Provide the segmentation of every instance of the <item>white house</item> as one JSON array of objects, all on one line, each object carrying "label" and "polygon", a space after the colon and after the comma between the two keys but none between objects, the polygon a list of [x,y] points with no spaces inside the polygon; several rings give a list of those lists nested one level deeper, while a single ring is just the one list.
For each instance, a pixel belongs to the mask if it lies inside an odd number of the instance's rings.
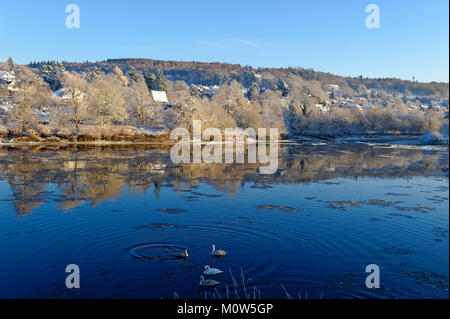
[{"label": "white house", "polygon": [[348,103],[350,104],[346,104],[342,106],[349,108],[359,109],[362,107],[358,104],[352,103]]},{"label": "white house", "polygon": [[332,84],[328,84],[327,87],[329,91],[333,91],[333,89],[336,93],[339,89],[339,86],[337,85]]},{"label": "white house", "polygon": [[151,95],[153,99],[155,102],[159,102],[168,103],[168,98],[167,100],[166,92],[164,91],[156,91],[152,90],[151,93]]},{"label": "white house", "polygon": [[315,106],[318,112],[320,113],[324,113],[329,111],[329,107],[327,106],[325,106],[321,104],[315,104]]}]

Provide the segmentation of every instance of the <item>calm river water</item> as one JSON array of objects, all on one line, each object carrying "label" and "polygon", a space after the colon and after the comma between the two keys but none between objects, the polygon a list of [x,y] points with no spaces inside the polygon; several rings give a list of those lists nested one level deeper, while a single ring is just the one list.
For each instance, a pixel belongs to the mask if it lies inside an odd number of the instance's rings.
[{"label": "calm river water", "polygon": [[[286,298],[288,294],[295,298],[449,298],[449,200],[448,149],[442,146],[425,147],[390,144],[304,142],[280,145],[279,168],[274,175],[259,175],[257,164],[172,164],[167,146],[105,147],[42,147],[0,148],[0,298],[8,298],[181,298],[236,298]],[[199,289],[199,279],[205,265],[222,269],[225,273],[214,278],[222,283],[214,290]],[[80,269],[81,289],[66,289],[67,264],[77,264]],[[380,267],[380,289],[366,289],[366,267],[371,263]],[[229,252],[225,258],[211,259],[211,244]],[[171,254],[186,248],[189,253],[188,259],[175,259]]]}]

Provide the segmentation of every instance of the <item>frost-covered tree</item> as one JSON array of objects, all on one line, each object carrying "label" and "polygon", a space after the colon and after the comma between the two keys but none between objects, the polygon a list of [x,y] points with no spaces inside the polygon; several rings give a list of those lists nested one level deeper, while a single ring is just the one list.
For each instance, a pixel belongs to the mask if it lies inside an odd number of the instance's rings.
[{"label": "frost-covered tree", "polygon": [[88,113],[93,121],[98,125],[104,125],[118,123],[124,123],[127,119],[127,114],[125,106],[125,101],[122,94],[123,83],[119,81],[115,75],[106,75],[94,80],[89,87],[88,94],[89,103],[88,108]]},{"label": "frost-covered tree", "polygon": [[258,99],[260,92],[260,88],[257,82],[253,82],[250,87],[249,91],[247,93],[247,97],[252,100]]},{"label": "frost-covered tree", "polygon": [[47,105],[49,100],[49,88],[43,80],[29,68],[25,66],[16,67],[16,82],[14,94],[12,96],[12,104],[14,105],[9,114],[9,120],[17,125],[21,128],[22,132],[26,132],[32,124],[35,124],[38,120],[38,116],[37,112]]},{"label": "frost-covered tree", "polygon": [[160,105],[154,102],[150,96],[148,88],[144,80],[142,78],[137,81],[132,83],[128,90],[127,98],[128,106],[128,112],[130,120],[134,123],[140,125],[144,126],[152,122],[162,113],[162,109]]},{"label": "frost-covered tree", "polygon": [[88,88],[88,84],[84,78],[75,72],[63,72],[60,76],[60,80],[63,84],[64,88],[63,90],[64,94],[64,98],[63,102],[66,107],[70,110],[73,117],[72,119],[78,132],[80,128],[79,124],[86,116],[87,99],[86,94]]},{"label": "frost-covered tree", "polygon": [[245,97],[243,92],[244,92],[243,86],[234,79],[230,84],[224,84],[219,87],[214,96],[212,100],[222,107],[235,121],[239,127],[246,127],[247,120],[244,115],[245,110],[248,106],[249,101]]},{"label": "frost-covered tree", "polygon": [[119,67],[115,66],[113,71],[118,80],[122,83],[123,86],[127,86],[128,84],[128,80],[125,75],[124,77],[122,70]]},{"label": "frost-covered tree", "polygon": [[260,112],[259,116],[263,119],[264,123],[264,127],[278,128],[280,133],[285,133],[285,121],[284,116],[287,108],[282,104],[280,97],[280,93],[275,91],[267,90],[261,94],[260,101]]}]

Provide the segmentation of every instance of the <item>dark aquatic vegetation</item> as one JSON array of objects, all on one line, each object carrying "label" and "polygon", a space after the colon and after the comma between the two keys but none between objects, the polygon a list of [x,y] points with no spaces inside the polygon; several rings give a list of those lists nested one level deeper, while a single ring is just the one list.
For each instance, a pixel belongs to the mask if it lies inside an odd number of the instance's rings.
[{"label": "dark aquatic vegetation", "polygon": [[162,209],[155,209],[158,211],[164,213],[171,214],[175,214],[187,212],[189,210],[177,208],[164,208]]},{"label": "dark aquatic vegetation", "polygon": [[414,217],[410,215],[399,213],[393,212],[395,213],[390,213],[389,216],[396,217],[402,217],[410,219],[413,219]]},{"label": "dark aquatic vegetation", "polygon": [[327,280],[330,286],[330,289],[334,290],[334,289],[346,291],[346,292],[353,291],[359,288],[360,289],[363,287],[364,283],[361,274],[349,273],[340,277],[334,276],[330,276]]},{"label": "dark aquatic vegetation", "polygon": [[414,279],[418,283],[430,286],[433,288],[439,289],[447,293],[449,288],[449,277],[435,272],[424,269],[421,269],[417,271],[412,271],[408,269],[403,263],[400,270],[395,271],[400,274],[408,277]]},{"label": "dark aquatic vegetation", "polygon": [[327,201],[329,205],[329,208],[335,209],[339,209],[344,210],[346,206],[347,207],[358,207],[360,206],[362,202],[358,201]]},{"label": "dark aquatic vegetation", "polygon": [[364,201],[364,204],[373,205],[375,205],[383,207],[389,207],[394,205],[399,202],[397,202],[386,200],[374,199],[371,199]]},{"label": "dark aquatic vegetation", "polygon": [[[270,175],[259,174],[259,163],[173,164],[170,160],[170,147],[158,145],[103,146],[7,147],[0,150],[0,298],[22,297],[89,298],[246,298],[360,298],[448,298],[449,250],[448,227],[448,148],[437,146],[424,148],[403,146],[383,147],[361,143],[316,143],[306,141],[280,144],[277,173]],[[211,289],[199,289],[199,277],[205,271],[204,264],[225,271],[220,277],[221,284]],[[68,291],[64,284],[67,264],[77,264],[81,271],[82,289]],[[381,289],[365,288],[366,267],[369,262],[381,266]],[[214,258],[210,252],[213,243],[230,252],[226,258]],[[189,258],[177,258],[174,254],[187,250]]]},{"label": "dark aquatic vegetation", "polygon": [[273,210],[281,210],[291,212],[295,212],[301,210],[301,208],[295,207],[284,206],[268,205],[260,205],[255,207],[258,209]]},{"label": "dark aquatic vegetation", "polygon": [[406,249],[403,249],[395,247],[387,247],[385,248],[384,248],[383,252],[391,254],[402,255],[411,255],[416,253],[415,251]]},{"label": "dark aquatic vegetation", "polygon": [[431,231],[435,234],[437,238],[436,239],[440,241],[442,241],[444,239],[448,239],[449,230],[448,229],[444,229],[440,227],[434,227]]},{"label": "dark aquatic vegetation", "polygon": [[147,230],[145,229],[154,230],[162,230],[168,228],[179,228],[183,227],[183,226],[171,224],[169,223],[152,223],[148,225],[144,225],[136,227],[136,229],[141,230]]},{"label": "dark aquatic vegetation", "polygon": [[345,210],[346,207],[359,207],[362,205],[374,205],[382,207],[389,207],[394,205],[399,202],[387,201],[389,200],[371,199],[367,199],[369,200],[361,201],[327,201],[329,205],[329,208]]},{"label": "dark aquatic vegetation", "polygon": [[425,206],[417,206],[419,207],[414,207],[413,210],[420,213],[428,213],[432,210],[434,210],[434,208],[433,207]]}]

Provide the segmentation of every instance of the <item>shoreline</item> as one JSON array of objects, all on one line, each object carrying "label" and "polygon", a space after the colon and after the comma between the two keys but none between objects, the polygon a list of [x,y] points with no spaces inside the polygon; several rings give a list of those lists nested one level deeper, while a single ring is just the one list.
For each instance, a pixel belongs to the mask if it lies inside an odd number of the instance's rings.
[{"label": "shoreline", "polygon": [[[172,146],[180,141],[171,140],[169,136],[150,137],[133,139],[113,140],[77,140],[75,136],[68,139],[62,139],[55,136],[45,138],[39,140],[27,137],[23,138],[13,138],[9,140],[0,139],[0,147],[33,146],[49,146],[54,147],[77,146],[142,146],[158,145],[165,146]],[[423,136],[418,134],[413,135],[381,134],[374,135],[370,134],[365,135],[343,136],[329,137],[331,136],[302,136],[290,138],[289,137],[278,139],[275,142],[279,144],[286,144],[302,142],[328,142],[347,143],[370,142],[391,142],[395,141],[400,142],[406,142],[405,145],[417,145],[417,143]],[[223,143],[232,142],[229,140],[224,140],[215,142],[211,141],[202,140],[200,144],[205,145],[208,143]],[[427,143],[419,145],[436,145],[449,146],[448,140],[437,143]],[[196,143],[191,138],[190,143]]]}]

